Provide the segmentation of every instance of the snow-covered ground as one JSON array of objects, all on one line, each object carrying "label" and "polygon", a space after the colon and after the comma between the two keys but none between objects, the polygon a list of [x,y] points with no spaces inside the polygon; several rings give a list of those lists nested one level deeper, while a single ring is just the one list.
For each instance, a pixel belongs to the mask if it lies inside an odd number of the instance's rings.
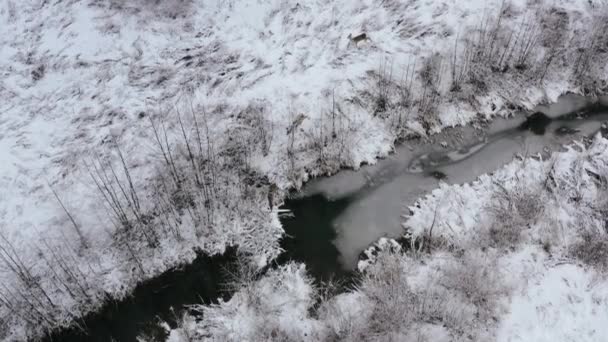
[{"label": "snow-covered ground", "polygon": [[[406,222],[414,236],[429,235],[429,222],[435,221],[432,235],[464,247],[475,245],[485,238],[496,239],[494,226],[504,227],[526,225],[518,230],[521,236],[512,241],[514,248],[523,244],[534,252],[509,254],[502,258],[511,260],[511,267],[503,269],[514,284],[507,315],[498,323],[497,341],[598,341],[604,338],[608,321],[608,282],[606,278],[606,245],[596,245],[583,238],[588,233],[596,241],[606,241],[606,168],[608,161],[608,141],[598,135],[590,145],[576,144],[568,147],[566,151],[553,154],[549,160],[527,159],[513,162],[492,175],[483,175],[475,183],[441,187],[420,202],[420,207],[411,207],[415,214]],[[596,260],[599,264],[584,265],[574,256],[590,254],[572,252],[578,248],[585,248],[594,258],[582,260]],[[500,216],[504,208],[496,208],[504,205],[509,217]],[[508,197],[513,203],[499,203]],[[443,205],[437,206],[439,200]]]},{"label": "snow-covered ground", "polygon": [[[5,1],[0,6],[0,75],[0,227],[3,265],[0,269],[0,340],[28,340],[52,328],[66,325],[99,306],[106,296],[124,297],[138,282],[192,259],[196,250],[219,254],[228,245],[239,245],[260,266],[279,254],[278,240],[282,233],[275,207],[286,189],[300,186],[309,176],[334,172],[341,166],[357,167],[391,151],[395,139],[415,133],[424,135],[452,125],[465,124],[481,116],[507,115],[520,106],[531,108],[540,102],[553,101],[563,92],[603,91],[607,72],[600,51],[603,7],[593,1],[416,1],[267,1],[121,0]],[[164,160],[165,149],[172,150],[181,173],[190,166],[179,120],[184,120],[186,141],[203,143],[207,161],[217,158],[212,219],[180,206],[175,212],[162,201],[179,197],[180,184],[168,191],[160,185],[174,173]],[[94,165],[103,165],[96,180],[106,172],[106,185],[128,210],[126,226],[89,174]],[[169,133],[163,149],[156,144],[152,124]],[[206,209],[209,202],[196,198],[190,206]],[[355,44],[347,37],[365,33],[368,38]],[[133,224],[141,229],[123,236],[122,229]],[[197,140],[196,125],[204,123],[203,139]],[[267,194],[275,190],[277,200],[267,200]],[[142,233],[148,241],[129,238]]]}]

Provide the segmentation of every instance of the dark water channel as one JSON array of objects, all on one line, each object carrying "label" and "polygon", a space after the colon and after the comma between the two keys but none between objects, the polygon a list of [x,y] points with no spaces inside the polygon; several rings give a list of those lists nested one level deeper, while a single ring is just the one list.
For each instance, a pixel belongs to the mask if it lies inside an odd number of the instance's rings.
[{"label": "dark water channel", "polygon": [[[604,120],[608,120],[606,107],[579,97],[565,97],[556,105],[537,108],[538,112],[527,116],[523,115],[510,119],[498,119],[480,129],[468,127],[452,129],[426,140],[407,142],[396,150],[390,157],[356,171],[345,170],[332,177],[316,179],[307,184],[300,193],[285,201],[281,218],[286,234],[280,243],[285,252],[276,261],[277,265],[292,260],[306,263],[308,271],[318,281],[338,280],[348,284],[353,278],[355,265],[362,250],[382,236],[397,237],[403,233],[402,220],[416,200],[438,186],[439,182],[458,183],[472,181],[481,174],[494,171],[512,159],[515,154],[529,155],[546,152],[548,147],[556,148],[575,139],[591,135],[599,130]],[[138,336],[146,335],[160,341],[165,338],[163,329],[158,326],[159,319],[173,326],[184,305],[216,302],[219,297],[229,298],[231,294],[224,292],[222,286],[227,277],[225,270],[236,258],[236,249],[230,249],[224,255],[211,257],[200,256],[191,264],[181,269],[169,271],[138,286],[131,297],[119,302],[110,302],[99,312],[88,316],[80,322],[87,332],[76,329],[64,330],[49,337],[44,341],[111,341],[126,342],[137,341]]]},{"label": "dark water channel", "polygon": [[137,336],[144,336],[151,341],[164,341],[166,333],[159,325],[160,319],[176,328],[176,317],[181,314],[183,306],[204,303],[208,304],[216,302],[221,297],[228,299],[231,294],[224,291],[224,285],[227,278],[226,267],[230,267],[236,259],[236,249],[230,248],[223,255],[211,256],[199,255],[192,263],[180,269],[168,271],[155,278],[140,284],[134,291],[131,296],[121,301],[111,301],[106,304],[101,311],[89,315],[78,322],[84,329],[73,328],[61,331],[47,337],[44,341],[71,342],[108,342],[112,341],[121,342],[137,341]]},{"label": "dark water channel", "polygon": [[331,281],[340,281],[348,283],[353,275],[354,271],[343,267],[340,261],[340,253],[333,241],[338,237],[332,223],[350,205],[351,199],[346,197],[335,200],[330,200],[320,194],[310,196],[286,200],[283,208],[288,209],[291,213],[282,216],[281,221],[287,233],[282,240],[281,245],[285,252],[278,259],[279,264],[291,260],[306,263],[308,273],[318,281],[324,282]]}]

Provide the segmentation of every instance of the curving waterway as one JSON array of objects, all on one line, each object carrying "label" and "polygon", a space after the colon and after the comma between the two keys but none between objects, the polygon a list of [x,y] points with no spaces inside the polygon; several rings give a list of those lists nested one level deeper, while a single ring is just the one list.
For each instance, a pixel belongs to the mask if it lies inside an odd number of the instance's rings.
[{"label": "curving waterway", "polygon": [[[600,130],[603,122],[608,121],[607,101],[593,100],[573,95],[566,95],[556,104],[537,107],[534,112],[471,127],[452,128],[428,138],[408,141],[396,148],[395,153],[373,165],[356,170],[344,170],[331,177],[319,178],[308,183],[303,190],[285,201],[281,218],[286,234],[280,243],[286,252],[277,259],[277,264],[292,260],[306,262],[309,273],[318,281],[338,280],[349,281],[355,274],[353,270],[362,251],[381,237],[398,237],[404,233],[401,223],[416,200],[438,186],[439,182],[460,183],[472,181],[482,174],[492,172],[518,156],[545,155],[576,139],[590,136]],[[125,300],[108,302],[101,311],[90,315],[78,322],[83,329],[68,329],[47,337],[47,341],[104,341],[131,342],[144,335],[162,341],[165,333],[158,325],[159,321],[167,322],[174,327],[185,305],[216,302],[219,297],[229,298],[231,294],[223,291],[222,285],[226,280],[226,269],[236,258],[236,249],[229,249],[224,255],[212,257],[202,256],[183,268],[169,271],[158,277],[139,285],[131,296]]]}]

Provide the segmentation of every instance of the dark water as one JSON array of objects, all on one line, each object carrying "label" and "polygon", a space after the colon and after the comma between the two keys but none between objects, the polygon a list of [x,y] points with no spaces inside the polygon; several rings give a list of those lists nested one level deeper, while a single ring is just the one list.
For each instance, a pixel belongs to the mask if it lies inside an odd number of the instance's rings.
[{"label": "dark water", "polygon": [[560,129],[564,128],[561,133],[566,134],[573,134],[577,132],[566,129],[572,121],[588,119],[598,115],[604,114],[608,109],[606,105],[599,102],[585,106],[582,110],[575,111],[561,116],[557,118],[552,118],[542,112],[536,112],[528,116],[524,122],[517,128],[520,130],[528,130],[537,135],[544,135],[552,123],[564,123],[555,132],[560,135]]},{"label": "dark water", "polygon": [[181,315],[183,306],[186,305],[217,302],[218,297],[228,298],[229,294],[222,290],[227,278],[226,268],[230,267],[236,259],[236,248],[228,249],[225,254],[211,257],[202,255],[196,258],[193,263],[180,269],[168,271],[158,277],[139,285],[128,299],[120,301],[112,301],[107,303],[100,312],[89,315],[79,322],[87,332],[74,328],[62,331],[47,337],[44,341],[71,342],[107,342],[111,341],[122,342],[137,341],[138,335],[146,336],[151,341],[164,341],[166,338],[164,330],[158,325],[159,319],[166,322],[175,327],[176,315]]},{"label": "dark water", "polygon": [[278,258],[278,263],[282,263],[288,260],[292,260],[305,263],[309,274],[320,282],[333,281],[350,282],[354,272],[343,267],[340,261],[340,253],[333,242],[337,236],[333,224],[334,220],[350,205],[351,198],[347,197],[336,200],[330,200],[320,194],[307,197],[286,200],[283,208],[290,210],[291,214],[282,216],[281,221],[286,233],[281,242],[281,247],[286,251]]},{"label": "dark water", "polygon": [[[176,318],[182,314],[184,305],[216,303],[218,298],[229,299],[232,294],[225,291],[223,285],[228,279],[226,270],[230,268],[237,257],[236,249],[229,249],[225,254],[211,257],[201,255],[190,264],[181,269],[168,271],[158,277],[139,285],[128,299],[120,301],[109,301],[101,311],[86,317],[79,323],[86,331],[74,328],[61,331],[47,337],[44,341],[73,342],[106,342],[110,341],[123,342],[137,341],[138,336],[146,338],[150,341],[163,341],[167,338],[165,330],[159,326],[159,322],[167,322],[172,328],[176,328]],[[339,260],[340,254],[332,241],[337,237],[331,222],[351,203],[349,197],[331,201],[320,195],[286,200],[284,206],[292,212],[281,217],[286,233],[281,242],[281,246],[285,251],[276,261],[277,265],[291,260],[306,263],[308,272],[319,284],[329,281],[336,281],[343,286],[349,286],[354,279],[354,272],[343,267]]]}]

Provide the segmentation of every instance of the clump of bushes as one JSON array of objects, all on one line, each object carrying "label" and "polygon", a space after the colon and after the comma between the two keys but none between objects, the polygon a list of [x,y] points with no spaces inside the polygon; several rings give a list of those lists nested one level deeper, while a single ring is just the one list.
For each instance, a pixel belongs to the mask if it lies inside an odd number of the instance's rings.
[{"label": "clump of bushes", "polygon": [[493,195],[488,207],[492,220],[487,231],[488,244],[493,247],[498,247],[502,248],[514,246],[520,242],[522,232],[540,216],[544,207],[542,192],[540,189],[525,187],[521,185],[508,189],[497,183],[496,184],[498,189]]},{"label": "clump of bushes", "polygon": [[608,270],[608,234],[594,230],[592,231],[585,231],[581,236],[581,240],[572,245],[569,250],[571,256],[579,260],[585,264],[593,267],[602,271]]},{"label": "clump of bushes", "polygon": [[366,272],[358,288],[368,300],[371,306],[367,327],[358,333],[359,337],[366,339],[375,338],[392,332],[402,327],[408,327],[412,325],[417,315],[415,308],[418,299],[415,293],[407,281],[408,271],[405,266],[404,259],[400,253],[388,252],[382,252],[377,259],[377,263]]},{"label": "clump of bushes", "polygon": [[[357,295],[362,295],[359,301],[364,309],[358,318],[345,319],[339,330],[333,330],[334,340],[350,340],[367,341],[390,340],[417,341],[425,338],[424,333],[412,334],[411,331],[420,331],[421,327],[435,325],[446,329],[453,339],[457,339],[467,336],[480,336],[479,327],[490,327],[497,315],[498,300],[507,290],[501,283],[501,273],[497,271],[496,258],[492,255],[475,250],[466,252],[460,256],[443,255],[445,258],[427,258],[423,255],[415,255],[392,250],[384,250],[379,253],[375,262],[366,268],[357,287]],[[419,278],[427,269],[430,273]],[[345,313],[333,312],[339,315]]]}]

